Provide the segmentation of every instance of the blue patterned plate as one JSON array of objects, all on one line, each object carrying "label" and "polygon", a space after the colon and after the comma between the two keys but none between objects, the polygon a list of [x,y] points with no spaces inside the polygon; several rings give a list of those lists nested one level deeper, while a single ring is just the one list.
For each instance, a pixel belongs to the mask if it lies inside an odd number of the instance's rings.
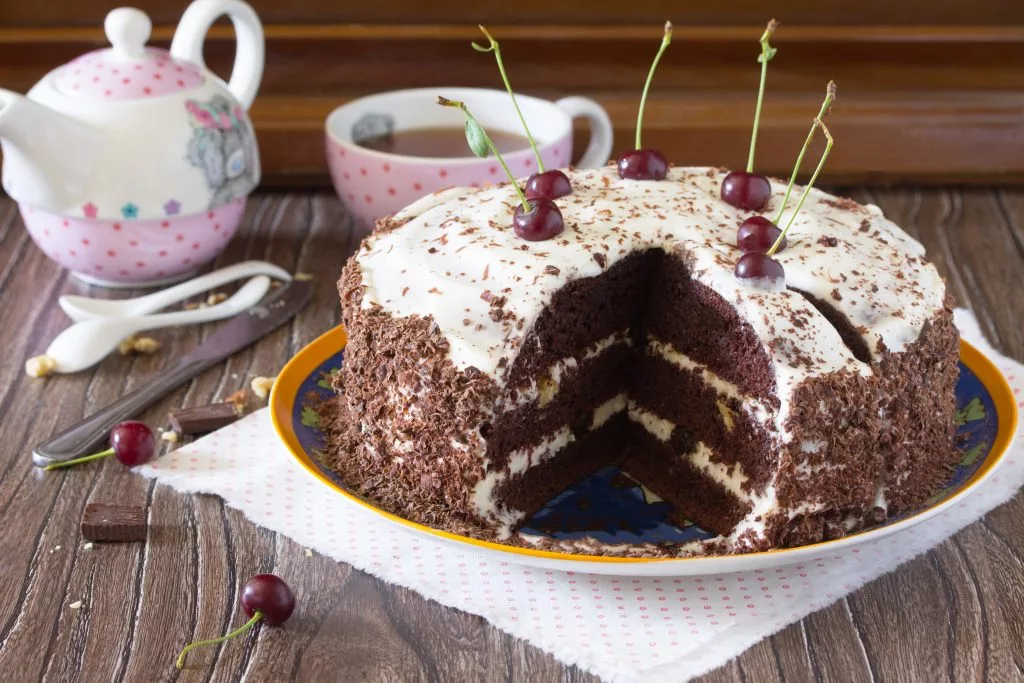
[{"label": "blue patterned plate", "polygon": [[[350,491],[334,472],[320,465],[317,453],[324,445],[315,404],[331,395],[330,376],[342,365],[346,335],[341,326],[319,337],[298,353],[283,370],[274,385],[270,403],[275,429],[293,455],[313,476],[359,506],[395,523],[481,552],[502,554],[505,560],[547,568],[629,575],[674,575],[716,573],[768,567],[804,560],[824,551],[876,538],[923,521],[949,506],[973,489],[993,471],[1016,432],[1017,415],[1015,398],[1003,377],[991,362],[967,342],[961,342],[960,378],[957,387],[957,439],[963,458],[948,481],[921,509],[888,519],[884,524],[846,537],[809,546],[733,556],[669,559],[586,556],[508,546],[460,536],[421,525],[384,511]],[[714,535],[693,524],[671,520],[669,506],[614,467],[607,467],[584,479],[556,497],[529,519],[522,529],[529,534],[564,539],[591,537],[608,544],[682,542],[710,538]],[[586,504],[600,499],[600,507]]]}]

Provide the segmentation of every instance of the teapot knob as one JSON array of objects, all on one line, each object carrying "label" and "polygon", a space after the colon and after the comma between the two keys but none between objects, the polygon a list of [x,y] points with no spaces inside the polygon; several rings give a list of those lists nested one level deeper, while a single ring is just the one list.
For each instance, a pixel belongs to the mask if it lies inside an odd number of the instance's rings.
[{"label": "teapot knob", "polygon": [[136,60],[145,58],[145,47],[151,34],[152,24],[147,14],[135,8],[119,8],[111,11],[107,14],[104,24],[104,29],[108,40],[111,44],[115,53],[119,58],[127,60]]}]

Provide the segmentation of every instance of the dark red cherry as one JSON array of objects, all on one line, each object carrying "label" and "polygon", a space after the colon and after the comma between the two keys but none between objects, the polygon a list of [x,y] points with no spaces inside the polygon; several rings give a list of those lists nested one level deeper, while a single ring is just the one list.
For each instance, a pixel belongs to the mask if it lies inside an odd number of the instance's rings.
[{"label": "dark red cherry", "polygon": [[783,266],[777,261],[763,253],[755,252],[748,252],[737,261],[734,272],[737,278],[746,279],[759,279],[768,280],[775,284],[784,283],[785,275]]},{"label": "dark red cherry", "polygon": [[153,432],[145,423],[138,421],[124,421],[114,427],[110,434],[110,444],[117,459],[129,468],[146,463],[152,460],[156,452],[156,442]]},{"label": "dark red cherry", "polygon": [[735,207],[753,211],[758,211],[766,204],[771,195],[771,185],[766,177],[743,171],[733,171],[726,175],[721,185],[721,196],[724,201]]},{"label": "dark red cherry", "polygon": [[265,573],[253,576],[244,584],[240,600],[242,608],[246,615],[251,618],[258,610],[263,616],[262,621],[271,626],[281,624],[291,616],[295,605],[295,598],[290,588],[282,579],[275,575]]},{"label": "dark red cherry", "polygon": [[[737,246],[745,252],[755,252],[766,253],[782,233],[781,229],[766,217],[755,215],[745,220],[740,226],[737,233]],[[787,242],[784,236],[776,253],[785,249]]]},{"label": "dark red cherry", "polygon": [[659,151],[649,148],[631,150],[624,153],[619,157],[617,163],[619,176],[624,179],[641,180],[661,180],[666,177],[668,168],[667,160]]},{"label": "dark red cherry", "polygon": [[569,178],[561,170],[549,170],[542,173],[538,173],[529,177],[525,186],[525,194],[528,199],[543,198],[554,200],[571,194],[573,190]]},{"label": "dark red cherry", "polygon": [[563,217],[557,205],[551,199],[543,198],[536,198],[528,201],[530,207],[528,211],[523,209],[522,205],[517,206],[513,219],[513,227],[516,234],[521,238],[528,241],[540,241],[550,239],[561,233],[564,228]]}]

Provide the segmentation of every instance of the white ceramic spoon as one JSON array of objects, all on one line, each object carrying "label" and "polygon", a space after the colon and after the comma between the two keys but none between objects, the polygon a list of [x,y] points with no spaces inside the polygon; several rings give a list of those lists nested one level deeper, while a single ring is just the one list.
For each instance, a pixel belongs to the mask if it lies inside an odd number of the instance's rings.
[{"label": "white ceramic spoon", "polygon": [[148,295],[126,300],[108,300],[72,295],[59,297],[59,305],[71,319],[77,322],[99,318],[111,318],[140,316],[150,314],[193,296],[230,282],[259,275],[266,275],[286,282],[291,280],[291,274],[277,266],[263,261],[246,261],[217,270],[169,288]]},{"label": "white ceramic spoon", "polygon": [[86,369],[99,362],[114,350],[121,341],[138,332],[165,327],[209,322],[237,315],[259,302],[269,290],[271,279],[261,274],[243,285],[233,296],[219,304],[197,310],[118,318],[97,318],[76,323],[65,330],[53,340],[45,353],[56,362],[55,373],[73,373]]}]

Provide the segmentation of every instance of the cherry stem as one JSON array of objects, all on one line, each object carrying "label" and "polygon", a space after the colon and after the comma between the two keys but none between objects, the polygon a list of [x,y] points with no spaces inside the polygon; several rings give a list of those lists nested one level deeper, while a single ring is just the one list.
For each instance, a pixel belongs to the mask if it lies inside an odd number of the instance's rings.
[{"label": "cherry stem", "polygon": [[828,157],[833,146],[833,139],[824,123],[820,118],[815,118],[815,125],[821,129],[826,139],[826,146],[818,164],[810,179],[806,185],[795,209],[784,228],[775,242],[766,254],[772,256],[776,252],[789,229],[792,225],[797,215],[801,209]]},{"label": "cherry stem", "polygon": [[223,636],[213,639],[198,641],[188,644],[181,652],[176,662],[176,666],[179,670],[183,668],[187,653],[194,649],[202,646],[218,644],[234,638],[248,630],[263,618],[263,613],[257,609],[249,621],[237,629]]},{"label": "cherry stem", "polygon": [[104,451],[70,460],[52,463],[41,468],[46,471],[67,467],[90,461],[108,457],[114,454],[115,450],[111,448]]},{"label": "cherry stem", "polygon": [[755,151],[766,81],[767,64],[777,51],[769,45],[769,40],[779,23],[772,18],[760,39],[761,51],[760,59],[761,67],[760,83],[755,111],[751,141],[746,172],[752,174],[754,167]]},{"label": "cherry stem", "polygon": [[836,86],[834,82],[830,81],[827,86],[826,96],[819,112],[812,123],[811,128],[797,159],[796,164],[789,180],[786,191],[777,214],[772,222],[777,224],[781,219],[792,190],[806,152],[812,141],[819,124],[824,118],[835,99],[836,91]]},{"label": "cherry stem", "polygon": [[671,22],[666,21],[663,38],[658,51],[653,61],[647,77],[643,91],[639,108],[636,128],[635,149],[641,149],[641,130],[646,101],[650,85],[657,66],[663,54],[670,43],[673,29]]},{"label": "cherry stem", "polygon": [[438,96],[438,104],[443,106],[452,107],[460,109],[466,118],[474,124],[480,131],[489,150],[496,158],[502,167],[519,197],[524,211],[530,211],[531,207],[524,193],[518,184],[515,177],[512,173],[483,127],[473,116],[468,109],[464,102],[452,100]]},{"label": "cherry stem", "polygon": [[504,67],[499,44],[490,34],[483,25],[478,26],[488,40],[490,45],[486,48],[475,43],[471,44],[472,48],[479,52],[493,52],[504,84],[510,97],[536,159],[539,172],[544,172],[545,168],[536,144],[519,106]]}]

